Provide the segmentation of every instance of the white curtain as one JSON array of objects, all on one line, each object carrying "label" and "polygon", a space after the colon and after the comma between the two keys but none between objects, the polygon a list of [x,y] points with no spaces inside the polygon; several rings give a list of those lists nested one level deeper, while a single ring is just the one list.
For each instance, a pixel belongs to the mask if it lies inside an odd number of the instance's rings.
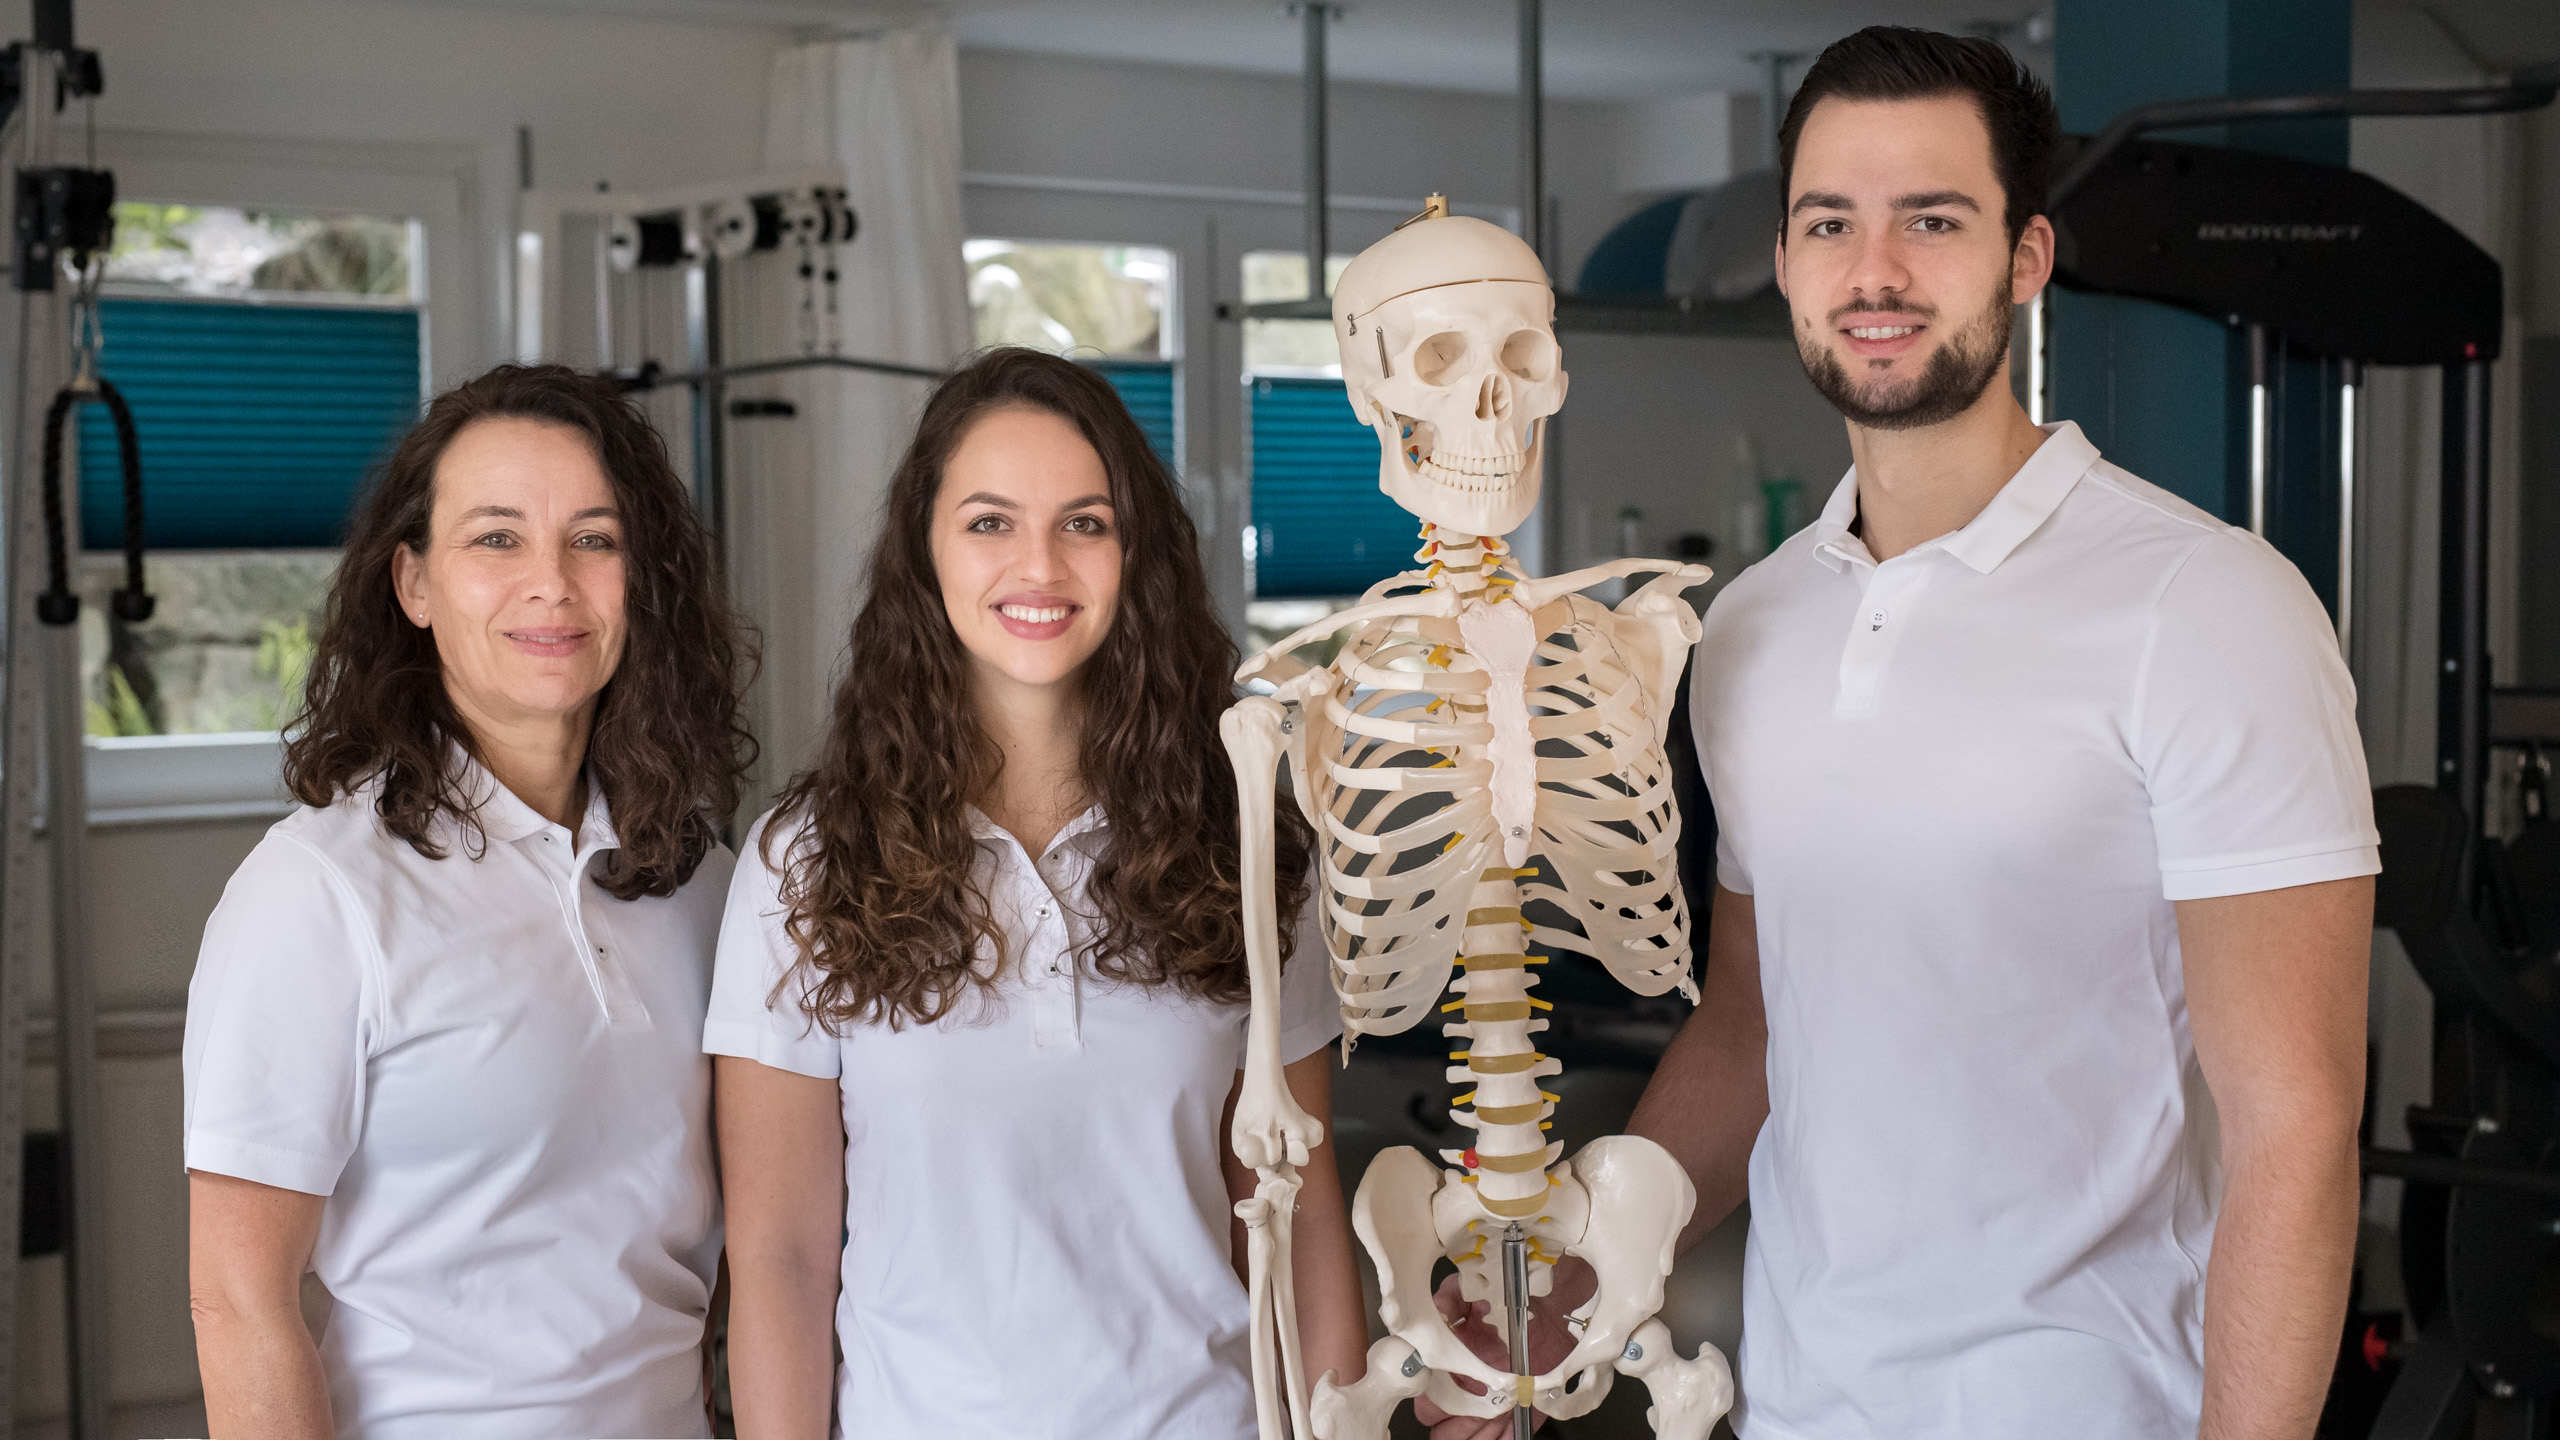
[{"label": "white curtain", "polygon": [[[858,232],[826,258],[838,271],[835,320],[817,326],[824,345],[844,355],[942,367],[972,347],[964,268],[956,48],[948,33],[912,30],[798,44],[778,52],[771,67],[763,159],[768,171],[834,161],[846,169]],[[733,419],[731,497],[736,582],[764,635],[764,665],[753,716],[765,749],[757,801],[815,756],[892,468],[911,434],[930,382],[851,371],[821,370],[732,386],[731,397],[788,400],[796,417]],[[793,259],[735,268],[724,284],[724,333],[732,360],[799,353],[810,330],[802,310],[808,294]]]}]

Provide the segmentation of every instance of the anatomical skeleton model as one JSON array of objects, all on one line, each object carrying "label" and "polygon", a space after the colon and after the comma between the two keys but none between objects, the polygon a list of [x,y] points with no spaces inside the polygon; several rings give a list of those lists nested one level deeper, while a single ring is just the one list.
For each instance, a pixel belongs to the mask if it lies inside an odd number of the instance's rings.
[{"label": "anatomical skeleton model", "polygon": [[[1731,1371],[1713,1346],[1682,1360],[1656,1312],[1695,1193],[1681,1166],[1653,1141],[1623,1136],[1595,1139],[1568,1162],[1544,1135],[1557,1098],[1540,1085],[1562,1067],[1534,1047],[1548,1004],[1530,994],[1546,950],[1586,951],[1638,994],[1695,993],[1674,849],[1679,829],[1663,744],[1673,691],[1699,624],[1680,592],[1709,578],[1705,568],[1631,559],[1543,581],[1523,575],[1501,537],[1525,521],[1536,502],[1545,428],[1566,394],[1545,271],[1528,246],[1494,225],[1448,214],[1437,196],[1426,211],[1354,260],[1335,288],[1334,321],[1350,402],[1382,438],[1381,488],[1423,521],[1422,569],[1389,578],[1352,607],[1273,645],[1238,675],[1276,688],[1235,705],[1221,725],[1239,784],[1252,1015],[1231,1143],[1260,1185],[1236,1210],[1248,1227],[1253,1359],[1262,1440],[1383,1440],[1393,1406],[1422,1393],[1449,1413],[1529,1421],[1529,1407],[1566,1419],[1597,1406],[1619,1372],[1647,1382],[1657,1436],[1702,1440],[1732,1400]],[[1327,958],[1342,1011],[1345,1060],[1359,1035],[1396,1033],[1446,1011],[1456,1122],[1475,1130],[1473,1147],[1440,1152],[1446,1170],[1410,1147],[1381,1152],[1358,1185],[1352,1224],[1376,1266],[1386,1329],[1357,1384],[1307,1383],[1300,1364],[1288,1250],[1300,1165],[1323,1130],[1288,1094],[1278,1040],[1279,957],[1273,896],[1275,767],[1285,756],[1293,791],[1319,838]],[[1579,1343],[1545,1373],[1527,1373],[1525,1309],[1565,1254],[1582,1256],[1599,1277],[1594,1298],[1569,1320]],[[1445,1255],[1510,1348],[1508,1372],[1475,1357],[1431,1303],[1430,1273]],[[1660,572],[1614,611],[1578,592],[1634,572]],[[1314,669],[1290,656],[1297,646],[1348,627],[1334,662]],[[1522,905],[1541,899],[1563,909],[1583,933],[1534,925]]]}]

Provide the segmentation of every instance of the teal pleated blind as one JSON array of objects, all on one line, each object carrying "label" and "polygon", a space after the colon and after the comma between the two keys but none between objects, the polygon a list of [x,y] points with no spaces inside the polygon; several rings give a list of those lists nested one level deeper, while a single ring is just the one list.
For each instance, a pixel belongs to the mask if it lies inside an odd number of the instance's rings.
[{"label": "teal pleated blind", "polygon": [[1167,361],[1104,360],[1087,362],[1110,381],[1150,442],[1159,459],[1178,477],[1180,470],[1175,427],[1176,401],[1174,363]]},{"label": "teal pleated blind", "polygon": [[[101,373],[121,390],[133,413],[143,466],[146,542],[153,549],[293,548],[341,544],[348,512],[370,473],[418,416],[422,395],[420,315],[409,309],[111,298],[101,302]],[[114,427],[104,406],[90,403],[78,411],[82,542],[95,550],[122,545],[122,491]]]},{"label": "teal pleated blind", "polygon": [[1377,435],[1355,418],[1340,380],[1273,376],[1248,381],[1256,590],[1258,598],[1356,596],[1384,577],[1412,566],[1419,522],[1380,491]]}]

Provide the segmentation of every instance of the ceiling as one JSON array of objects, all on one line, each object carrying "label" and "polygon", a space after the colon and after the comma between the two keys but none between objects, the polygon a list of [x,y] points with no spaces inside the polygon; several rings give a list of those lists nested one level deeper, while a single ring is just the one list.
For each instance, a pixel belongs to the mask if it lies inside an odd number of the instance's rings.
[{"label": "ceiling", "polygon": [[[2045,22],[2050,0],[1543,0],[1547,93],[1565,99],[1622,100],[1759,87],[1754,52],[1810,53],[1867,23],[1899,23],[1995,34],[2041,71],[2049,68]],[[1286,0],[444,0],[454,3],[655,15],[756,24],[856,29],[939,18],[968,46],[1297,75],[1302,63],[1302,27]],[[1497,93],[1517,90],[1516,0],[1348,0],[1330,34],[1329,73],[1342,79]],[[2441,29],[2484,70],[2503,71],[2560,57],[2560,0],[2358,0],[2359,8],[2415,11]]]},{"label": "ceiling", "polygon": [[[1761,83],[1750,53],[1771,50],[1805,55],[1866,24],[1894,22],[1951,30],[1997,24],[2012,45],[2024,45],[2025,22],[2043,0],[1543,0],[1547,92],[1557,98],[1612,100],[1755,88]],[[1297,75],[1302,67],[1303,28],[1286,0],[446,0],[469,3],[857,29],[938,16],[966,46]],[[1331,31],[1328,72],[1340,79],[1498,93],[1517,91],[1517,0],[1348,0]]]}]

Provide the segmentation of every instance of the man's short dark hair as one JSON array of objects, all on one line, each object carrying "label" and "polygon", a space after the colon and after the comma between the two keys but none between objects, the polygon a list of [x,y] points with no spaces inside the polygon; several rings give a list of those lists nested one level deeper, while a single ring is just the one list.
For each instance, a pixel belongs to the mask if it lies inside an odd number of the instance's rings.
[{"label": "man's short dark hair", "polygon": [[1779,133],[1782,237],[1797,143],[1810,112],[1820,100],[1895,101],[1964,94],[1974,99],[1988,131],[1994,169],[2005,191],[2004,224],[2013,247],[2030,219],[2042,212],[2059,134],[2059,118],[2049,88],[1993,40],[1898,26],[1870,26],[1831,44],[1808,70],[1794,96]]}]

